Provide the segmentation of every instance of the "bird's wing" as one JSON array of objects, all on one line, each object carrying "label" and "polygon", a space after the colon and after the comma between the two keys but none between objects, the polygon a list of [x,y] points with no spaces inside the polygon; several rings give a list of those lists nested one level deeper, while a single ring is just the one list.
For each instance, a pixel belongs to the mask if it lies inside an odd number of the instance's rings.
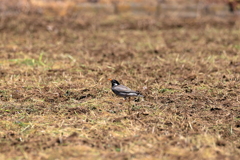
[{"label": "bird's wing", "polygon": [[118,85],[113,88],[112,89],[117,91],[120,92],[130,93],[131,92],[137,92],[135,91],[134,91],[127,87],[123,85]]}]

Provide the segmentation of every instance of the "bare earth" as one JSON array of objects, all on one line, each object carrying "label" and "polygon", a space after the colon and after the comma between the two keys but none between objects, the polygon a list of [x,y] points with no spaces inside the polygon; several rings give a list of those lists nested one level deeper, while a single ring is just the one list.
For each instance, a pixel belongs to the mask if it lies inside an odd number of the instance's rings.
[{"label": "bare earth", "polygon": [[[216,19],[212,18],[198,19],[180,19],[164,20],[146,16],[140,17],[105,15],[93,15],[69,18],[45,17],[34,15],[25,15],[2,18],[0,40],[0,159],[88,159],[162,159],[167,160],[192,159],[226,159],[237,160],[240,156],[240,110],[239,106],[240,56],[240,23],[234,19]],[[116,79],[125,85],[142,93],[146,97],[133,99],[130,103],[112,93],[109,78]]]}]

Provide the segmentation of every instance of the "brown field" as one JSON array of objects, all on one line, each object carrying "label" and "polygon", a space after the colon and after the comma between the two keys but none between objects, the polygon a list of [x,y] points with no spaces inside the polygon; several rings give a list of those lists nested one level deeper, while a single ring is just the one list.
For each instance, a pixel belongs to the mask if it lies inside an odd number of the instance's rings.
[{"label": "brown field", "polygon": [[[136,17],[128,15],[82,15],[78,17],[56,17],[38,16],[33,14],[7,17],[2,17],[0,27],[0,159],[90,159],[162,159],[166,160],[193,159],[225,159],[238,160],[240,155],[240,109],[239,105],[240,57],[240,23],[232,19],[218,19],[212,18],[164,20],[146,16]],[[129,102],[112,94],[109,78],[113,78],[133,89],[140,91],[146,97],[133,99]]]}]

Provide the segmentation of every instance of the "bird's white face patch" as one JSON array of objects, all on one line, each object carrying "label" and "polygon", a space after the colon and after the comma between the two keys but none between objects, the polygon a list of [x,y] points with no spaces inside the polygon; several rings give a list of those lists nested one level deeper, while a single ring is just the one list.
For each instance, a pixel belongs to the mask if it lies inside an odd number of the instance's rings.
[{"label": "bird's white face patch", "polygon": [[117,83],[113,83],[114,87],[115,86],[119,85]]}]

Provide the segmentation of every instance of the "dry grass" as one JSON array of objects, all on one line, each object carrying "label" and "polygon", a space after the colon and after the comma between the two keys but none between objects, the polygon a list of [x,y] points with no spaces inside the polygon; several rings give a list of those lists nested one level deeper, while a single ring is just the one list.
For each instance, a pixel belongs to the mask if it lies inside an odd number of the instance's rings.
[{"label": "dry grass", "polygon": [[[239,43],[240,39],[239,24],[226,20],[214,20],[164,21],[160,22],[149,17],[138,18],[109,16],[93,17],[86,15],[81,19],[49,19],[49,17],[37,17],[33,15],[29,17],[24,16],[5,18],[0,37],[0,128],[0,159],[77,159],[81,158],[88,159],[237,159],[240,155],[240,137],[239,82],[239,73],[240,69],[239,56]],[[133,100],[129,103],[111,93],[109,78],[114,78],[126,85],[141,92],[146,98]]]}]

